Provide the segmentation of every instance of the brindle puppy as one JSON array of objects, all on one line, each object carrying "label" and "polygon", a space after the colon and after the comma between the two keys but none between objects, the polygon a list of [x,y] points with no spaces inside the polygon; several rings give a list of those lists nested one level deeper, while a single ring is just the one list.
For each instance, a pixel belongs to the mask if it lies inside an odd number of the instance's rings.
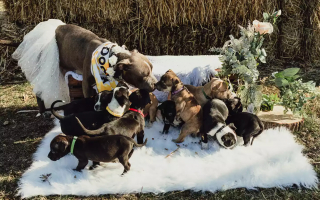
[{"label": "brindle puppy", "polygon": [[191,134],[197,134],[202,126],[202,112],[201,107],[195,98],[192,93],[191,93],[186,89],[181,81],[177,76],[172,70],[168,70],[161,78],[159,82],[155,86],[158,90],[171,93],[171,100],[175,102],[176,106],[176,120],[180,122],[180,118],[184,122],[185,122],[181,129],[180,134],[178,138],[173,140],[174,142],[179,143],[183,142],[185,137]]}]

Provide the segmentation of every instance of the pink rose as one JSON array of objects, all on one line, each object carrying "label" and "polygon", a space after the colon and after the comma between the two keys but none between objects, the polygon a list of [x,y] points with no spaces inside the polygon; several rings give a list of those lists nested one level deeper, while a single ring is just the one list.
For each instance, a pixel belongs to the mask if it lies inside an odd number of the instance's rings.
[{"label": "pink rose", "polygon": [[253,22],[253,26],[255,29],[255,31],[260,33],[261,34],[267,34],[265,33],[271,34],[273,31],[273,25],[271,23],[267,22],[259,22],[258,20],[254,20]]},{"label": "pink rose", "polygon": [[279,17],[281,14],[281,10],[277,11],[276,17]]}]

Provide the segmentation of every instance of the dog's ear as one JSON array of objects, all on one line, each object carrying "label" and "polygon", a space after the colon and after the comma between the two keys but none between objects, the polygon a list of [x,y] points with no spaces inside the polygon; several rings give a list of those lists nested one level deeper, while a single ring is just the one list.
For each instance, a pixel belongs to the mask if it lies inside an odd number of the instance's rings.
[{"label": "dog's ear", "polygon": [[117,71],[127,70],[127,69],[131,64],[130,60],[127,58],[125,59],[124,59],[120,61],[114,66],[114,70]]},{"label": "dog's ear", "polygon": [[233,123],[230,123],[228,126],[233,130],[235,131],[237,129]]},{"label": "dog's ear", "polygon": [[225,81],[220,80],[215,86],[214,89],[219,91],[220,92],[224,92],[228,90],[228,86]]},{"label": "dog's ear", "polygon": [[120,80],[119,79],[117,86],[115,87],[124,87],[128,89],[130,88],[128,86],[124,81]]},{"label": "dog's ear", "polygon": [[167,72],[166,70],[166,73],[173,72],[170,68]]}]

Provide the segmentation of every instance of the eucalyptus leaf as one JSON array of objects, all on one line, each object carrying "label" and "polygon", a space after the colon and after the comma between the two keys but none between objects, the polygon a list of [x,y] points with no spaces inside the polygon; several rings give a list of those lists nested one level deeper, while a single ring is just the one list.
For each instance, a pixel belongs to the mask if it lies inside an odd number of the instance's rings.
[{"label": "eucalyptus leaf", "polygon": [[266,57],[262,55],[260,55],[259,59],[262,63],[266,63]]},{"label": "eucalyptus leaf", "polygon": [[268,20],[269,18],[269,14],[264,12],[263,15],[264,20]]}]

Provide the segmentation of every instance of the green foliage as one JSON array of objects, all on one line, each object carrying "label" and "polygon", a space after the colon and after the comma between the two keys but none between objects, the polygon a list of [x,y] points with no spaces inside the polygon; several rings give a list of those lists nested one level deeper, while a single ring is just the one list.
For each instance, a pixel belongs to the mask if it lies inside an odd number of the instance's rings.
[{"label": "green foliage", "polygon": [[298,68],[289,68],[285,70],[274,74],[275,79],[274,80],[276,87],[280,88],[280,93],[282,101],[282,104],[285,108],[285,114],[289,109],[295,114],[299,114],[300,116],[304,105],[305,104],[310,100],[315,98],[315,84],[313,81],[303,82],[299,75],[298,76],[298,72],[301,70]]},{"label": "green foliage", "polygon": [[269,22],[273,24],[276,24],[276,22],[278,18],[281,14],[281,10],[277,10],[279,11],[274,11],[273,14],[267,13],[264,12],[263,15],[264,22]]},{"label": "green foliage", "polygon": [[275,104],[279,103],[280,101],[280,99],[277,94],[271,94],[269,95],[263,94],[262,97],[261,110],[264,111],[272,111]]}]

